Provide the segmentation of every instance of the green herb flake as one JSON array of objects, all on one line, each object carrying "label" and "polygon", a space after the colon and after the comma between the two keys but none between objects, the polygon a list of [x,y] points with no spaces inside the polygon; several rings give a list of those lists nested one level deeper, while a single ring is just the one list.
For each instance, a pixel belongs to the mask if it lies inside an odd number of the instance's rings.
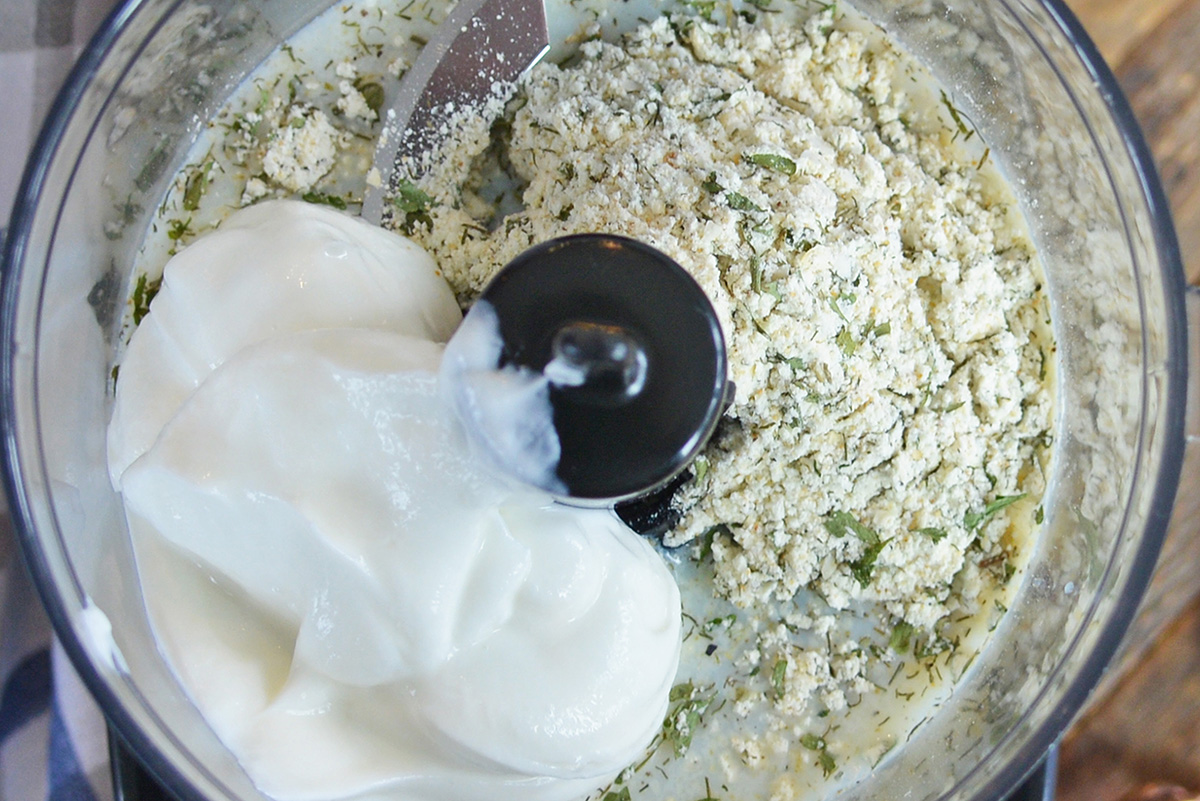
[{"label": "green herb flake", "polygon": [[769,170],[790,176],[795,174],[797,170],[797,165],[793,160],[785,156],[765,153],[752,154],[747,157],[749,161],[757,166],[763,167]]},{"label": "green herb flake", "polygon": [[1035,511],[1034,518],[1035,524],[1041,525],[1044,520],[1044,508],[1039,505]]},{"label": "green herb flake", "polygon": [[694,482],[698,484],[702,482],[706,476],[709,469],[709,465],[706,459],[702,457],[701,458],[697,458],[693,464],[694,474]]},{"label": "green herb flake", "polygon": [[191,222],[190,217],[185,220],[177,219],[171,220],[168,224],[167,237],[173,241],[177,241],[192,233],[190,226]]},{"label": "green herb flake", "polygon": [[400,210],[406,213],[418,213],[427,212],[433,205],[433,198],[408,180],[401,180],[397,186],[393,204]]},{"label": "green herb flake", "polygon": [[984,510],[979,513],[965,512],[963,522],[964,527],[969,532],[973,532],[979,528],[999,511],[1016,502],[1026,497],[1026,492],[1017,495],[1005,496],[1000,496],[985,506]]},{"label": "green herb flake", "polygon": [[631,795],[629,787],[625,786],[617,790],[613,790],[606,793],[601,799],[601,801],[631,801]]},{"label": "green herb flake", "polygon": [[271,103],[272,97],[270,90],[264,86],[259,86],[259,101],[256,107],[256,112],[260,114],[264,113],[269,107]]},{"label": "green herb flake", "polygon": [[781,698],[784,693],[787,668],[787,659],[782,657],[776,661],[772,670],[771,679],[772,687],[777,698]]},{"label": "green herb flake", "polygon": [[669,692],[669,701],[673,702],[690,699],[696,690],[691,681],[674,685]]},{"label": "green herb flake", "polygon": [[837,336],[835,341],[845,357],[849,358],[855,354],[858,343],[851,332],[847,329],[843,329]]},{"label": "green herb flake", "polygon": [[142,272],[137,279],[131,298],[132,306],[132,319],[135,326],[139,324],[149,311],[150,304],[161,288],[162,279],[149,280],[146,274]]},{"label": "green herb flake", "polygon": [[964,120],[964,116],[960,110],[954,106],[947,93],[943,90],[941,92],[941,101],[948,111],[952,120],[957,128],[958,134],[963,135],[965,139],[969,139],[976,133],[971,128],[967,126]]},{"label": "green herb flake", "polygon": [[717,6],[716,0],[685,0],[684,5],[695,10],[698,15],[708,22],[712,22],[714,13]]},{"label": "green herb flake", "polygon": [[829,299],[829,305],[835,313],[843,322],[848,324],[849,322],[839,305],[839,299],[836,295]]},{"label": "green herb flake", "polygon": [[823,751],[826,747],[826,743],[823,737],[812,733],[807,733],[800,738],[800,743],[804,748],[815,751]]},{"label": "green herb flake", "polygon": [[836,760],[828,753],[827,744],[824,738],[811,732],[800,737],[800,743],[804,748],[816,752],[817,764],[821,767],[824,777],[830,776],[837,768]]},{"label": "green herb flake", "polygon": [[352,86],[362,95],[366,105],[374,111],[378,117],[383,106],[385,98],[383,86],[379,82],[359,77]]},{"label": "green herb flake", "polygon": [[709,620],[705,625],[705,629],[707,632],[720,627],[727,628],[736,622],[737,615],[732,613],[727,615]]},{"label": "green herb flake", "polygon": [[898,654],[907,652],[910,646],[912,636],[915,630],[913,625],[905,621],[900,621],[893,629],[889,639],[889,647]]},{"label": "green herb flake", "polygon": [[762,212],[766,210],[757,205],[745,196],[739,193],[731,191],[726,191],[725,195],[728,206],[735,211],[758,212]]},{"label": "green herb flake", "polygon": [[947,536],[947,533],[945,529],[938,527],[926,527],[917,529],[917,532],[928,537],[935,542],[939,542]]},{"label": "green herb flake", "polygon": [[724,187],[716,180],[716,172],[710,172],[706,180],[701,185],[704,190],[712,194],[718,194],[724,191]]},{"label": "green herb flake", "polygon": [[404,232],[408,234],[412,233],[418,223],[429,226],[433,223],[428,213],[434,204],[433,198],[410,181],[406,180],[400,180],[397,185],[395,194],[392,200],[394,207],[405,214]]},{"label": "green herb flake", "polygon": [[342,210],[347,210],[347,203],[343,198],[337,195],[325,194],[311,191],[302,195],[302,200],[309,203],[321,205],[327,205]]},{"label": "green herb flake", "polygon": [[864,588],[870,585],[874,568],[879,555],[888,542],[885,540],[869,545],[860,558],[851,563],[849,567],[852,575],[859,583]]},{"label": "green herb flake", "polygon": [[702,716],[715,698],[715,692],[699,690],[691,681],[673,686],[669,694],[670,707],[662,727],[662,740],[670,744],[676,757],[684,756],[690,746],[694,733],[702,723]]},{"label": "green herb flake", "polygon": [[872,332],[875,337],[880,337],[885,336],[891,333],[891,327],[890,322],[883,322],[875,327]]},{"label": "green herb flake", "polygon": [[209,159],[192,172],[186,183],[182,201],[183,208],[188,211],[194,211],[198,210],[201,198],[206,190],[211,172],[215,165],[215,160]]},{"label": "green herb flake", "polygon": [[720,523],[707,529],[698,538],[700,542],[699,555],[699,559],[703,560],[712,555],[712,547],[715,537],[720,534],[732,537],[732,532],[730,526],[724,523]]},{"label": "green herb flake", "polygon": [[832,513],[825,519],[824,524],[828,532],[835,537],[844,537],[852,533],[869,546],[878,545],[881,541],[877,533],[863,524],[850,513],[840,510]]}]

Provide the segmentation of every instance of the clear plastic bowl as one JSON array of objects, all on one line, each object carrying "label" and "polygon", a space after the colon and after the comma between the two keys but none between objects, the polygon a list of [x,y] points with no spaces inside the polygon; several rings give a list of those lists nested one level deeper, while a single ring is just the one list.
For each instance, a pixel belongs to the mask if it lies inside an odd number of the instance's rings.
[{"label": "clear plastic bowl", "polygon": [[[1182,461],[1186,346],[1183,273],[1166,201],[1133,115],[1093,45],[1060,0],[862,0],[856,5],[928,65],[972,121],[1015,188],[1045,263],[1059,347],[1060,412],[1044,531],[1014,607],[949,703],[865,781],[843,794],[845,799],[999,799],[1028,773],[1078,710],[1117,646],[1152,572],[1172,506]],[[206,0],[213,36],[238,39],[199,93],[192,59],[202,44],[181,37],[181,23],[201,5],[188,0],[130,1],[108,20],[84,54],[54,107],[25,176],[5,253],[0,372],[7,492],[25,557],[64,647],[117,730],[146,765],[181,799],[261,799],[191,705],[155,647],[141,600],[119,499],[107,483],[104,442],[116,325],[128,291],[137,236],[109,238],[114,223],[141,231],[205,118],[257,63],[329,1],[246,4],[237,0]]]}]

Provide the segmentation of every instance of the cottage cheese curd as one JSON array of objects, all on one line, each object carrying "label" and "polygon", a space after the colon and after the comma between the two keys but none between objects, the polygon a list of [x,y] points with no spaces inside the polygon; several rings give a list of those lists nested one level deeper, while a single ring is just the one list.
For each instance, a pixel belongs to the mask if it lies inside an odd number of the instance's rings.
[{"label": "cottage cheese curd", "polygon": [[[279,799],[342,798],[396,794],[413,799],[567,799],[588,792],[637,758],[661,726],[680,651],[679,590],[656,552],[609,511],[568,509],[511,486],[473,455],[437,377],[446,339],[460,312],[427,256],[410,242],[336,211],[295,201],[271,201],[238,213],[168,263],[160,292],[125,353],[109,440],[113,481],[123,495],[151,615],[165,652],[209,723],[263,791]],[[177,596],[154,589],[195,571],[239,602],[236,616],[208,590]],[[453,346],[467,364],[478,332]]]}]

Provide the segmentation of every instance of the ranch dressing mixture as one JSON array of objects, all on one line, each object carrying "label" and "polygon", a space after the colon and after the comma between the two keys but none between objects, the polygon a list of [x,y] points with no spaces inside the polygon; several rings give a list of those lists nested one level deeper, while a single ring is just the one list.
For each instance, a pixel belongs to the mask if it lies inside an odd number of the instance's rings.
[{"label": "ranch dressing mixture", "polygon": [[[336,309],[279,298],[280,339],[233,317],[209,331],[191,307],[208,289],[177,294],[170,274],[156,298],[163,264],[172,253],[200,263],[212,237],[280,198],[301,198],[325,215],[358,209],[378,123],[376,109],[441,15],[432,5],[340,4],[292,39],[220,113],[171,187],[142,250],[127,327],[138,329],[115,373],[112,476],[126,494],[148,609],[182,683],[247,770],[269,795],[421,797],[429,777],[407,783],[381,773],[431,746],[401,737],[382,720],[415,715],[437,730],[436,774],[466,781],[461,798],[485,797],[478,761],[504,765],[506,789],[520,776],[556,776],[562,793],[599,799],[821,799],[868,773],[933,715],[1002,621],[1038,528],[1053,430],[1054,346],[1039,267],[1015,203],[969,121],[910,58],[843,7],[745,7],[728,19],[715,4],[693,3],[673,17],[638,7],[645,24],[623,25],[573,4],[578,57],[539,66],[510,101],[470,112],[422,180],[402,182],[387,223],[426,250],[392,237],[376,281],[397,287],[392,295],[339,293],[343,272],[326,273]],[[336,448],[348,374],[370,375],[378,403],[411,402],[426,422],[438,416],[416,388],[383,390],[396,375],[434,375],[443,343],[492,274],[525,248],[555,236],[586,231],[626,234],[666,251],[696,277],[722,318],[737,394],[714,440],[669,503],[670,529],[656,542],[682,597],[678,670],[667,668],[670,630],[642,609],[659,673],[638,677],[644,716],[614,708],[633,754],[584,768],[564,764],[599,747],[512,740],[494,728],[468,733],[451,698],[393,713],[388,692],[287,684],[293,665],[336,675],[338,659],[309,645],[299,607],[273,596],[310,592],[326,577],[297,565],[285,573],[307,578],[286,588],[270,582],[273,566],[230,559],[227,576],[203,550],[206,537],[163,536],[138,508],[130,487],[145,486],[152,507],[170,484],[200,504],[187,452],[252,455],[221,409],[249,394],[277,399],[276,423],[245,428],[268,453],[287,443],[286,424]],[[524,511],[506,522],[511,540],[577,527],[589,542],[621,542],[662,597],[661,561],[612,519],[546,509],[494,486],[466,505],[483,517],[513,504]],[[405,659],[435,661],[463,642],[455,625],[437,648],[402,658],[401,616],[342,615],[330,605],[328,636],[372,642],[354,667],[409,687]],[[298,692],[315,722],[305,735],[350,737],[331,757],[295,756],[292,728],[257,737],[245,710],[284,711]],[[284,405],[311,392],[266,364],[291,360],[326,378],[322,424]],[[343,502],[365,526],[353,535],[356,571],[375,571],[369,506]],[[520,699],[523,662],[488,660],[497,683],[472,686]],[[247,308],[270,294],[232,257],[218,280],[237,282]],[[284,471],[304,458],[273,461],[271,494],[300,479],[319,497],[331,481]],[[250,524],[226,495],[226,513],[243,527],[238,547],[255,547]],[[383,354],[382,333],[406,339],[406,356]],[[150,457],[191,407],[176,446]],[[470,564],[433,569],[467,587]],[[514,626],[533,626],[533,605],[513,605]],[[356,234],[364,261],[372,261],[377,232]],[[370,476],[352,472],[337,481],[359,492]],[[565,698],[589,678],[556,678]],[[222,619],[242,621],[243,636],[218,632]],[[369,597],[338,609],[380,611]],[[407,593],[400,564],[388,592]],[[397,745],[410,757],[371,761]],[[595,658],[610,658],[597,628]],[[139,350],[155,368],[136,367]]]}]

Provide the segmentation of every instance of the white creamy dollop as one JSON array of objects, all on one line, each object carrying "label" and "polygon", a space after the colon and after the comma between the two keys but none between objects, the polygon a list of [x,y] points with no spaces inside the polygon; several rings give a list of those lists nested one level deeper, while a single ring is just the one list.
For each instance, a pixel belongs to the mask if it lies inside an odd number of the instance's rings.
[{"label": "white creamy dollop", "polygon": [[428,257],[403,239],[326,208],[273,201],[235,214],[216,232],[195,242],[168,264],[161,293],[134,335],[120,373],[110,439],[110,470],[124,497],[147,606],[164,652],[206,720],[264,793],[282,799],[569,799],[594,789],[641,755],[662,723],[680,652],[679,592],[658,554],[609,511],[570,509],[507,483],[473,456],[438,380],[443,344],[459,313]]},{"label": "white creamy dollop", "polygon": [[246,347],[271,336],[310,329],[344,327],[386,330],[443,343],[449,339],[462,317],[453,294],[426,252],[407,239],[367,224],[354,224],[353,218],[327,207],[291,201],[267,201],[240,211],[228,218],[218,230],[173,256],[153,305],[154,312],[140,323],[122,360],[108,447],[110,475],[119,490],[121,473],[151,446],[165,424],[214,369]]}]

